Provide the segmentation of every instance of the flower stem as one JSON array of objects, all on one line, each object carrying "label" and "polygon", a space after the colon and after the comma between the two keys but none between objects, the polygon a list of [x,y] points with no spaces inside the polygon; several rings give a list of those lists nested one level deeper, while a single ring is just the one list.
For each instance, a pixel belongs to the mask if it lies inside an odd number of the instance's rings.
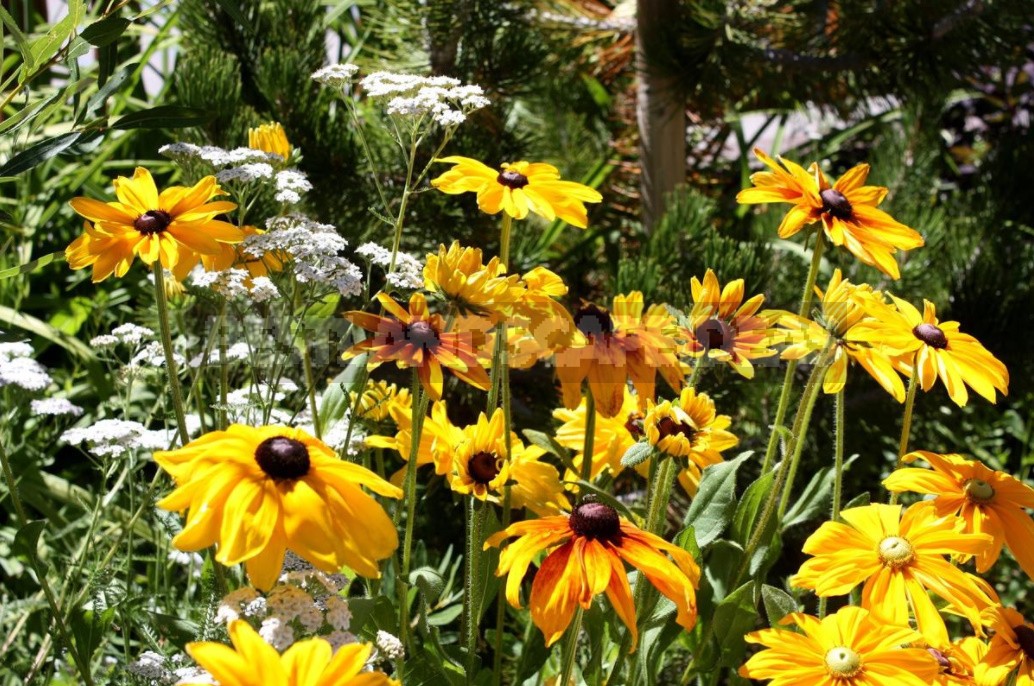
[{"label": "flower stem", "polygon": [[512,224],[512,217],[504,211],[502,214],[502,218],[500,244],[500,261],[505,269],[509,270],[510,244]]},{"label": "flower stem", "polygon": [[482,532],[488,506],[475,497],[471,496],[467,498],[467,538],[465,586],[464,591],[464,642],[466,649],[466,659],[465,668],[468,684],[473,684],[476,673],[477,640],[480,616],[480,608],[475,601],[482,544]]},{"label": "flower stem", "polygon": [[577,651],[578,639],[581,629],[583,614],[583,609],[579,606],[576,611],[575,615],[568,629],[565,640],[562,661],[562,667],[560,677],[557,682],[557,686],[569,686],[571,683],[571,678]]},{"label": "flower stem", "polygon": [[[314,375],[310,347],[307,341],[302,341],[302,354],[305,378],[308,392],[308,398],[313,424],[314,431],[316,438],[322,439],[322,432],[316,399],[315,377]],[[349,447],[346,443],[345,449],[346,453]]]},{"label": "flower stem", "polygon": [[171,395],[178,426],[178,430],[182,445],[186,445],[189,441],[189,436],[186,424],[182,394],[178,377],[178,371],[174,356],[169,321],[165,289],[163,267],[157,259],[152,265],[154,279],[159,326],[169,380]]},{"label": "flower stem", "polygon": [[[26,556],[50,607],[52,619],[61,637],[62,643],[67,647],[78,670],[83,683],[87,686],[92,686],[93,683],[88,660],[81,655],[77,646],[72,643],[68,630],[65,624],[64,614],[47,579],[45,570],[40,567],[35,550],[31,550]],[[4,446],[0,442],[0,465],[8,485],[11,500],[17,514],[21,521],[22,526],[30,525],[30,520],[22,502],[12,468]]]},{"label": "flower stem", "polygon": [[411,446],[409,460],[406,467],[404,486],[404,497],[407,510],[406,516],[402,560],[400,574],[396,582],[399,588],[400,640],[408,649],[409,616],[408,593],[408,578],[411,566],[411,557],[415,515],[416,495],[416,476],[422,428],[428,402],[428,397],[422,387],[418,374],[418,370],[415,366],[412,371],[411,394],[413,399],[411,411]]},{"label": "flower stem", "polygon": [[225,430],[228,426],[227,406],[228,408],[229,362],[227,358],[228,340],[225,317],[226,309],[226,300],[221,305],[218,323],[219,332],[220,370],[220,406],[218,412],[218,421],[219,429]]},{"label": "flower stem", "polygon": [[[844,462],[845,405],[845,392],[843,386],[835,395],[835,451],[834,478],[832,500],[831,521],[836,522],[840,520],[842,501]],[[826,616],[827,598],[822,596],[819,600],[818,610],[820,619]]]},{"label": "flower stem", "polygon": [[[913,365],[912,374],[910,378],[906,396],[902,428],[899,442],[898,457],[896,463],[895,469],[899,469],[904,465],[903,458],[907,453],[913,416],[913,412],[918,385],[918,369],[916,365]],[[890,504],[896,504],[899,495],[896,491],[890,494]]]},{"label": "flower stem", "polygon": [[[768,443],[761,471],[762,475],[767,474],[771,467],[778,443],[779,427],[783,426],[788,408],[792,385],[797,366],[796,359],[788,362],[773,424],[773,428]],[[814,288],[817,278],[825,243],[823,231],[819,228],[816,232],[816,243],[813,251],[811,264],[802,295],[800,308],[797,314],[801,317],[808,317],[814,297]]]},{"label": "flower stem", "polygon": [[589,386],[586,396],[586,423],[581,470],[581,480],[587,483],[591,483],[592,479],[593,458],[596,423],[596,412],[594,394]]}]

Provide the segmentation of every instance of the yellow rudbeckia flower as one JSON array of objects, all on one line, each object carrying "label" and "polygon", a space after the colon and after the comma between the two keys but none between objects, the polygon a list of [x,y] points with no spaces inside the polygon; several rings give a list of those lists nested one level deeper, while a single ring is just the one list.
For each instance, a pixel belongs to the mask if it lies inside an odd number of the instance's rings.
[{"label": "yellow rudbeckia flower", "polygon": [[271,122],[248,130],[248,147],[253,149],[278,155],[286,162],[290,157],[292,149],[282,125],[276,122]]}]

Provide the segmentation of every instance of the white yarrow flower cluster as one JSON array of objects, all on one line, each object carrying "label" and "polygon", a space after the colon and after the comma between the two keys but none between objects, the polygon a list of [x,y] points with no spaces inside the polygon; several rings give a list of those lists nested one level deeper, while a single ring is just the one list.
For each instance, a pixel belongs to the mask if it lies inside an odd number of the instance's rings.
[{"label": "white yarrow flower cluster", "polygon": [[195,666],[181,666],[188,658],[179,652],[170,659],[153,651],[145,651],[135,660],[129,663],[126,668],[129,673],[146,680],[149,686],[170,686],[181,683],[197,684],[202,683],[215,685],[216,681],[204,670]]},{"label": "white yarrow flower cluster", "polygon": [[319,69],[310,76],[314,80],[325,86],[332,87],[343,87],[349,84],[360,69],[355,64],[335,64]]},{"label": "white yarrow flower cluster", "polygon": [[180,163],[189,162],[200,163],[214,172],[218,182],[222,184],[248,184],[259,183],[270,184],[274,187],[276,201],[288,204],[300,203],[301,195],[311,190],[311,185],[304,174],[296,169],[281,169],[285,160],[279,155],[245,147],[228,150],[214,146],[199,146],[188,143],[172,143],[159,149],[160,153]]},{"label": "white yarrow flower cluster", "polygon": [[30,406],[32,413],[36,415],[69,416],[81,416],[83,413],[83,409],[64,398],[59,398],[55,397],[36,400],[31,401]]},{"label": "white yarrow flower cluster", "polygon": [[264,302],[280,295],[279,290],[268,277],[252,277],[246,269],[232,268],[220,271],[206,271],[199,267],[193,270],[189,276],[192,284],[197,287],[210,289],[229,299],[245,299],[256,302]]},{"label": "white yarrow flower cluster", "polygon": [[387,72],[377,72],[367,76],[360,82],[369,98],[391,97],[386,108],[389,114],[408,117],[421,117],[428,115],[441,126],[456,126],[464,122],[469,114],[490,104],[482,89],[475,85],[465,85],[455,78],[443,76],[428,77]]},{"label": "white yarrow flower cluster", "polygon": [[[166,360],[163,346],[160,341],[151,341],[138,351],[130,360],[127,366],[130,369],[154,369],[165,366]],[[174,352],[173,357],[178,367],[183,365],[185,361],[181,354]]]},{"label": "white yarrow flower cluster", "polygon": [[[216,365],[220,364],[222,360],[221,352],[218,348],[214,348],[209,352],[207,361],[206,363],[204,352],[198,354],[189,360],[188,365],[192,368],[197,368],[203,365],[201,364]],[[250,353],[249,345],[245,342],[239,342],[227,347],[226,352],[226,361],[229,362],[243,360],[248,358]]]},{"label": "white yarrow flower cluster", "polygon": [[383,630],[378,630],[375,640],[375,644],[379,653],[378,657],[385,661],[396,661],[405,658],[405,649],[398,637]]},{"label": "white yarrow flower cluster", "polygon": [[199,146],[188,143],[179,142],[159,147],[159,153],[178,162],[191,161],[201,162],[213,168],[236,167],[251,164],[264,164],[271,165],[283,162],[282,158],[278,155],[260,150],[244,147],[227,150],[217,146]]},{"label": "white yarrow flower cluster", "polygon": [[362,289],[362,274],[360,268],[339,254],[347,248],[347,241],[337,233],[332,225],[319,223],[303,215],[291,214],[281,217],[275,217],[267,220],[267,233],[247,237],[242,246],[242,252],[253,259],[262,259],[268,252],[287,253],[291,257],[286,267],[292,270],[295,277],[300,283],[312,283],[329,287],[344,296],[358,295]]},{"label": "white yarrow flower cluster", "polygon": [[222,184],[236,182],[247,184],[259,181],[272,179],[274,175],[273,167],[267,163],[261,162],[259,163],[250,163],[221,170],[216,175],[217,181]]},{"label": "white yarrow flower cluster", "polygon": [[301,199],[301,195],[311,190],[312,186],[304,174],[295,170],[284,170],[277,173],[275,179],[276,192],[275,199],[279,202],[290,204],[297,204]]},{"label": "white yarrow flower cluster", "polygon": [[32,358],[34,352],[32,346],[25,342],[7,342],[0,344],[0,388],[7,386],[16,386],[28,391],[40,391],[49,386],[52,380],[45,367]]},{"label": "white yarrow flower cluster", "polygon": [[138,422],[116,419],[103,419],[90,426],[69,429],[62,434],[61,440],[73,445],[82,445],[84,449],[98,457],[110,456],[117,457],[131,450],[142,449],[148,451],[168,448],[170,443],[168,432],[150,430]]},{"label": "white yarrow flower cluster", "polygon": [[[395,258],[395,271],[386,275],[388,283],[398,288],[407,289],[418,289],[423,287],[423,263],[408,253],[398,252]],[[366,258],[370,263],[384,267],[386,271],[391,265],[391,251],[375,243],[367,242],[358,247],[356,251],[357,255]]]}]

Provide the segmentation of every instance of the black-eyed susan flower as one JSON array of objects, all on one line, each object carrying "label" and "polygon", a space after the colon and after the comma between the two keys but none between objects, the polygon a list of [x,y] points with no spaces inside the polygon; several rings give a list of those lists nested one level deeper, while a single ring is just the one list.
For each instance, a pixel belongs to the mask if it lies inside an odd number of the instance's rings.
[{"label": "black-eyed susan flower", "polygon": [[[614,417],[606,417],[597,412],[595,417],[591,478],[595,479],[607,469],[614,476],[622,470],[621,460],[628,449],[644,436],[643,423],[644,413],[640,410],[637,398],[626,387],[620,411]],[[553,411],[554,418],[564,423],[556,430],[555,438],[559,444],[573,451],[572,463],[577,471],[567,478],[574,479],[580,478],[584,456],[585,434],[587,427],[587,402],[583,399],[576,409],[559,408]]]},{"label": "black-eyed susan flower", "polygon": [[502,211],[516,219],[525,219],[530,211],[550,221],[558,218],[580,228],[586,228],[588,221],[585,203],[598,203],[603,197],[592,188],[575,182],[561,180],[558,168],[545,163],[531,163],[524,161],[502,164],[498,171],[476,160],[460,156],[449,156],[436,161],[455,165],[451,169],[431,181],[432,186],[447,194],[476,193],[479,209],[493,215]]},{"label": "black-eyed susan flower", "polygon": [[[990,534],[992,542],[976,555],[976,568],[979,573],[986,572],[999,558],[1003,545],[1007,546],[1027,575],[1034,579],[1034,521],[1024,508],[1034,508],[1034,489],[1009,474],[991,469],[982,463],[956,454],[939,454],[926,451],[916,451],[905,456],[902,461],[909,462],[919,459],[926,461],[933,469],[907,468],[898,469],[882,482],[891,492],[912,492],[935,495],[934,500],[923,501],[921,505],[932,508],[938,516],[959,516],[965,523],[964,532]],[[960,563],[970,559],[971,555],[960,555]]]},{"label": "black-eyed susan flower", "polygon": [[276,122],[272,122],[249,129],[248,135],[248,147],[253,149],[278,155],[286,162],[291,156],[292,149],[282,125]]},{"label": "black-eyed susan flower", "polygon": [[771,686],[926,686],[936,682],[939,666],[932,654],[923,648],[903,646],[921,639],[916,632],[906,627],[887,625],[862,608],[848,606],[822,619],[801,613],[790,613],[780,623],[796,626],[801,632],[779,629],[767,629],[746,634],[746,642],[762,645],[765,649],[755,654],[740,668],[739,673],[744,678],[770,681]]},{"label": "black-eyed susan flower", "polygon": [[937,661],[939,670],[938,675],[933,683],[943,686],[971,686],[975,684],[974,677],[976,665],[981,662],[988,649],[988,644],[976,637],[965,637],[955,641],[949,645],[936,647],[927,645],[926,649]]},{"label": "black-eyed susan flower", "polygon": [[742,190],[736,200],[742,204],[785,202],[795,205],[780,224],[779,237],[788,238],[810,223],[821,221],[824,233],[834,245],[845,248],[863,263],[873,266],[894,279],[900,278],[900,270],[894,255],[899,250],[908,250],[924,245],[923,237],[913,229],[897,221],[878,208],[888,193],[888,188],[864,185],[870,169],[869,165],[861,164],[852,168],[831,185],[815,164],[807,172],[798,165],[780,158],[778,163],[757,148],[754,153],[773,172],[760,172],[752,176],[755,188]]},{"label": "black-eyed susan flower", "polygon": [[1034,624],[1013,608],[997,607],[987,611],[991,618],[989,626],[996,632],[990,641],[987,652],[976,666],[974,672],[974,680],[977,686],[998,686],[1006,683],[1012,674],[1015,686],[1034,686]]},{"label": "black-eyed susan flower", "polygon": [[[463,430],[452,423],[448,416],[445,400],[433,402],[429,415],[423,419],[418,450],[417,467],[433,464],[437,474],[445,474],[452,463],[440,464],[436,458],[439,454],[450,455],[452,450],[464,440]],[[407,398],[408,404],[396,403],[389,406],[389,413],[397,428],[394,436],[370,435],[364,441],[368,447],[396,450],[404,461],[408,462],[410,456],[412,440],[412,410],[411,399]],[[403,467],[390,477],[393,484],[401,484],[407,467]]]},{"label": "black-eyed susan flower", "polygon": [[543,633],[547,647],[556,642],[570,624],[577,606],[588,609],[596,595],[605,592],[615,611],[632,636],[633,651],[637,642],[636,612],[623,561],[631,565],[677,607],[676,622],[688,631],[694,627],[697,617],[695,590],[699,582],[700,570],[689,553],[657,536],[641,530],[620,516],[607,504],[584,500],[570,515],[560,515],[516,523],[490,537],[484,547],[496,546],[508,538],[518,537],[501,552],[496,575],[507,575],[505,594],[510,604],[520,609],[520,585],[534,558],[542,551],[549,550],[534,577],[529,603],[533,622]]},{"label": "black-eyed susan flower", "polygon": [[432,399],[441,400],[444,384],[443,367],[465,382],[482,390],[487,390],[490,384],[489,377],[478,361],[474,351],[480,344],[476,332],[446,332],[442,316],[429,312],[425,295],[416,292],[410,298],[408,311],[404,309],[387,293],[378,293],[377,298],[390,318],[360,311],[351,311],[345,315],[352,323],[373,333],[371,337],[357,344],[344,353],[343,357],[347,359],[366,352],[370,353],[368,368],[374,368],[385,361],[395,361],[400,368],[416,367],[422,385]]},{"label": "black-eyed susan flower", "polygon": [[781,353],[783,359],[799,360],[808,355],[817,353],[832,345],[832,358],[823,378],[823,391],[828,394],[834,394],[845,388],[850,360],[859,365],[899,402],[905,401],[905,388],[889,356],[881,347],[849,340],[849,333],[855,325],[869,317],[868,310],[883,302],[881,293],[875,291],[867,284],[856,285],[843,278],[840,270],[836,269],[824,293],[817,286],[815,291],[820,299],[820,312],[815,321],[803,318],[791,313],[783,313],[778,323],[786,329],[785,346]]},{"label": "black-eyed susan flower", "polygon": [[656,377],[658,372],[675,391],[681,390],[684,374],[679,358],[679,346],[673,335],[676,328],[674,319],[663,306],[656,305],[645,308],[642,292],[635,291],[625,295],[615,296],[611,311],[590,303],[585,304],[573,314],[574,329],[570,332],[567,342],[555,355],[556,372],[561,385],[564,405],[571,409],[577,407],[581,399],[583,382],[587,381],[596,403],[597,411],[605,417],[613,417],[620,412],[627,380],[631,379],[641,406],[655,397]]},{"label": "black-eyed susan flower", "polygon": [[457,240],[448,249],[442,244],[437,254],[429,254],[423,272],[425,289],[438,295],[455,307],[457,312],[464,315],[469,314],[486,317],[496,323],[509,316],[526,293],[518,274],[508,275],[498,257],[493,257],[485,265],[481,249],[462,247]]},{"label": "black-eyed susan flower", "polygon": [[238,243],[244,238],[239,228],[214,218],[237,208],[235,203],[211,200],[224,194],[213,176],[206,177],[191,187],[173,186],[159,193],[149,170],[137,167],[132,178],[118,176],[113,183],[118,201],[106,203],[86,197],[76,197],[69,202],[72,208],[89,221],[84,225],[84,233],[72,242],[65,251],[67,261],[74,270],[92,266],[92,281],[99,282],[114,274],[118,277],[124,276],[136,256],[149,266],[157,262],[181,281],[199,261],[201,255],[217,255],[224,251],[224,244]]},{"label": "black-eyed susan flower", "polygon": [[[377,424],[384,422],[392,418],[392,408],[397,406],[408,415],[412,405],[412,398],[408,389],[404,388],[399,389],[394,383],[390,384],[384,381],[369,380],[358,399],[358,418]],[[357,393],[353,391],[349,394],[353,405],[357,400]]]},{"label": "black-eyed susan flower", "polygon": [[[335,652],[328,641],[321,638],[312,638],[296,642],[281,655],[270,645],[244,620],[235,620],[227,628],[233,648],[216,642],[193,642],[186,646],[187,653],[222,686],[399,686],[398,682],[391,679],[381,672],[367,671],[366,666],[373,649],[370,645],[356,643],[343,645]],[[186,686],[209,686],[210,681],[180,681]]]},{"label": "black-eyed susan flower", "polygon": [[724,460],[720,453],[738,444],[738,438],[726,429],[732,424],[729,415],[717,415],[713,400],[705,393],[698,393],[691,387],[684,388],[678,398],[672,401],[665,400],[655,405],[651,404],[643,422],[646,440],[660,452],[679,459],[680,470],[679,479],[683,487],[690,495],[694,495],[703,469]]},{"label": "black-eyed susan flower", "polygon": [[291,550],[324,572],[333,573],[346,566],[366,577],[379,577],[378,562],[390,556],[397,546],[396,529],[380,504],[362,490],[363,486],[382,496],[400,498],[403,492],[363,467],[340,459],[332,449],[302,430],[280,426],[251,427],[234,424],[225,431],[212,431],[176,450],[155,452],[154,460],[174,478],[177,488],[157,505],[170,511],[187,511],[184,529],[171,542],[180,550],[192,552],[217,545],[216,560],[227,566],[244,562],[252,584],[265,591],[272,587],[280,573],[286,550]]},{"label": "black-eyed susan flower", "polygon": [[960,331],[958,321],[938,321],[935,305],[924,299],[924,310],[922,314],[910,303],[892,295],[893,305],[877,303],[869,310],[872,316],[854,326],[848,335],[849,340],[868,344],[889,354],[899,371],[909,377],[916,367],[920,387],[926,392],[932,388],[936,380],[940,378],[953,402],[960,406],[967,405],[969,396],[966,385],[993,404],[997,401],[996,390],[1004,395],[1008,393],[1009,376],[1005,365],[992,355],[977,339]]},{"label": "black-eyed susan flower", "polygon": [[476,424],[462,428],[462,439],[452,445],[437,441],[432,448],[436,462],[447,477],[453,491],[496,503],[501,502],[505,486],[509,483],[511,487],[511,505],[518,509],[526,507],[545,517],[570,507],[555,467],[539,460],[545,451],[534,445],[525,446],[513,432],[507,445],[504,411],[497,407],[490,419],[482,412]]},{"label": "black-eyed susan flower", "polygon": [[708,269],[702,282],[694,276],[691,282],[693,306],[689,314],[689,326],[683,333],[689,355],[698,358],[706,358],[725,363],[746,378],[754,378],[754,369],[751,361],[776,354],[769,346],[778,336],[774,326],[781,313],[770,311],[759,311],[764,301],[764,295],[756,295],[744,302],[744,279],[734,280],[721,287],[714,272]]},{"label": "black-eyed susan flower", "polygon": [[944,645],[949,641],[944,622],[927,593],[932,592],[949,602],[976,627],[980,625],[980,612],[992,602],[975,582],[944,559],[944,555],[979,553],[992,539],[986,534],[964,533],[958,530],[959,522],[955,517],[938,517],[931,508],[913,506],[902,515],[900,505],[874,504],[845,510],[841,514],[842,522],[826,522],[804,542],[803,551],[813,557],[805,562],[790,582],[795,586],[814,590],[819,597],[842,595],[864,582],[861,594],[862,605],[879,621],[901,626],[908,626],[910,609],[919,630],[931,645]]}]

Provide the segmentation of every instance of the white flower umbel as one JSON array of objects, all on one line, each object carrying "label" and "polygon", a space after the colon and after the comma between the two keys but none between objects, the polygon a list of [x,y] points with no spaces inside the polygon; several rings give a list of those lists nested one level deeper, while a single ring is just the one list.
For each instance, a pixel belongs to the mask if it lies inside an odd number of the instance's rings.
[{"label": "white flower umbel", "polygon": [[[162,344],[158,341],[151,341],[132,357],[127,366],[132,369],[154,369],[165,366],[166,361]],[[185,363],[183,356],[178,353],[174,353],[174,358],[178,368],[183,366]]]},{"label": "white flower umbel", "polygon": [[290,214],[286,216],[271,218],[267,223],[268,230],[265,234],[249,236],[243,244],[242,252],[254,259],[261,259],[267,252],[281,252],[290,255],[287,267],[292,270],[297,282],[326,286],[346,297],[358,295],[362,288],[362,273],[358,266],[340,255],[347,246],[347,241],[337,233],[333,225],[321,224],[300,214]]},{"label": "white flower umbel", "polygon": [[168,554],[168,560],[186,568],[187,573],[194,578],[200,578],[202,574],[202,569],[204,561],[200,554],[193,552],[187,552],[176,550],[170,550]]},{"label": "white flower umbel", "polygon": [[8,357],[6,360],[0,352],[0,388],[7,386],[16,386],[28,391],[38,392],[49,386],[52,380],[44,367],[33,359],[29,357]]},{"label": "white flower umbel", "polygon": [[342,88],[350,83],[359,70],[358,66],[351,64],[337,64],[324,67],[311,74],[311,78],[324,86]]},{"label": "white flower umbel", "polygon": [[[399,252],[396,256],[395,272],[385,275],[388,283],[398,288],[415,290],[423,287],[423,263],[408,253]],[[356,254],[366,259],[372,264],[384,267],[389,267],[391,262],[391,251],[372,242],[362,244],[357,248]]]},{"label": "white flower umbel", "polygon": [[270,164],[263,162],[249,163],[219,171],[216,175],[217,181],[222,184],[236,182],[246,184],[267,180],[271,180],[274,176],[274,169]]},{"label": "white flower umbel", "polygon": [[[199,368],[202,364],[213,365],[217,365],[221,363],[221,351],[217,348],[213,348],[209,353],[206,363],[204,353],[199,353],[189,360],[188,365],[192,368]],[[250,353],[249,345],[244,342],[238,342],[228,347],[226,351],[226,358],[227,362],[240,361],[248,358]]]},{"label": "white flower umbel", "polygon": [[169,448],[170,443],[169,436],[166,432],[150,430],[138,422],[116,419],[101,420],[90,426],[69,429],[62,434],[61,439],[69,444],[82,446],[87,451],[99,457],[109,456],[118,457],[130,450],[153,450]]},{"label": "white flower umbel", "polygon": [[215,146],[199,146],[188,143],[179,142],[159,147],[159,153],[178,162],[200,162],[214,169],[252,164],[282,164],[282,159],[279,155],[245,147],[228,150]]},{"label": "white flower umbel", "polygon": [[69,416],[81,416],[83,413],[83,409],[64,398],[47,398],[31,401],[30,408],[33,414],[38,415]]},{"label": "white flower umbel", "polygon": [[479,86],[462,84],[458,79],[442,76],[428,77],[387,72],[375,72],[360,81],[369,99],[390,98],[387,104],[387,114],[403,117],[423,118],[428,117],[443,127],[454,127],[464,122],[469,114],[490,104]]},{"label": "white flower umbel", "polygon": [[275,199],[279,202],[287,204],[297,204],[301,199],[301,195],[311,190],[312,186],[304,174],[296,170],[291,169],[281,171],[276,174],[275,180],[276,192]]},{"label": "white flower umbel", "polygon": [[368,242],[359,246],[356,250],[356,254],[366,259],[373,264],[385,266],[389,265],[391,261],[391,251],[373,242]]},{"label": "white flower umbel", "polygon": [[380,658],[386,661],[396,661],[405,658],[405,650],[400,640],[394,635],[382,630],[378,630],[375,640],[375,644],[379,653]]},{"label": "white flower umbel", "polygon": [[151,339],[155,337],[155,332],[148,328],[131,323],[127,323],[114,328],[111,333],[94,337],[90,341],[90,346],[96,349],[104,349],[113,348],[121,344],[136,348],[144,339]]}]

